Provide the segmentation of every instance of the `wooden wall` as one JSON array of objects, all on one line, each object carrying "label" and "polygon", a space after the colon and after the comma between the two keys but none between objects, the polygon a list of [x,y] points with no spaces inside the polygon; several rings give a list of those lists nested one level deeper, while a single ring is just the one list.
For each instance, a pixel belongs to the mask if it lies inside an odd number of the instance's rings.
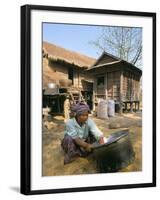
[{"label": "wooden wall", "polygon": [[[59,64],[55,62],[48,62],[50,61],[46,58],[43,58],[43,89],[45,86],[46,88],[48,83],[53,82],[59,84],[59,80],[67,80],[68,78],[68,69],[72,66],[70,65],[67,66],[65,63],[65,65]],[[93,81],[93,76],[88,73],[85,72],[84,69],[76,67],[73,67],[73,74],[74,78],[73,83],[73,87],[75,87],[85,91],[89,91],[93,90],[93,84],[89,83],[92,81]],[[89,82],[87,82],[88,80]]]},{"label": "wooden wall", "polygon": [[126,100],[139,100],[140,96],[140,77],[128,71],[124,71],[123,74],[123,99]]},{"label": "wooden wall", "polygon": [[[111,99],[120,102],[118,101],[136,100],[140,100],[140,80],[141,74],[140,74],[133,70],[131,70],[121,65],[114,67],[116,66],[106,68],[104,67],[95,69],[92,73],[94,76],[94,97],[107,99]],[[101,85],[99,87],[97,81],[100,76],[104,76],[105,80],[104,85]]]},{"label": "wooden wall", "polygon": [[120,79],[121,71],[117,71],[113,72],[108,72],[107,75],[107,87],[108,99],[110,99],[118,101],[120,100]]}]

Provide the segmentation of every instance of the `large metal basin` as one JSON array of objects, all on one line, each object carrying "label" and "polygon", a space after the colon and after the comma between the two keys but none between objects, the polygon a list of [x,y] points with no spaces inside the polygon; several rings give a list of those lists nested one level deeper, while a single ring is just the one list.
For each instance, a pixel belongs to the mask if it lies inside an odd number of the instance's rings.
[{"label": "large metal basin", "polygon": [[127,130],[122,130],[124,131],[119,131],[112,134],[110,136],[105,144],[101,145],[95,145],[94,149],[93,150],[93,155],[96,160],[98,169],[100,173],[113,172],[115,172],[121,169],[126,167],[134,161],[135,155],[131,141],[129,135],[129,131]]}]

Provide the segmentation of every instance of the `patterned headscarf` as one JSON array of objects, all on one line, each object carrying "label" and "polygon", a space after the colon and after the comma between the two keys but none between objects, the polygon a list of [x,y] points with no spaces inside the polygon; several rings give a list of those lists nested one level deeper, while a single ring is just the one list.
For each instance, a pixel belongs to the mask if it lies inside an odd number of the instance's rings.
[{"label": "patterned headscarf", "polygon": [[85,112],[90,112],[90,108],[89,107],[86,103],[82,102],[80,102],[76,104],[72,107],[72,111],[76,113],[76,115],[80,115],[84,113]]}]

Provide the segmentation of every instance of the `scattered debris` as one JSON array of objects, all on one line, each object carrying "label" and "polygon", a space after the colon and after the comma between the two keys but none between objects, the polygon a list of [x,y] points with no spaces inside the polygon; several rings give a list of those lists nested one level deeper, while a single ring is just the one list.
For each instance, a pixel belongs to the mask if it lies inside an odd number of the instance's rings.
[{"label": "scattered debris", "polygon": [[44,125],[48,130],[54,129],[53,128],[57,127],[57,124],[52,121],[53,122],[46,121],[45,120]]},{"label": "scattered debris", "polygon": [[120,124],[121,123],[113,122],[109,124],[109,129],[117,129],[121,127]]}]

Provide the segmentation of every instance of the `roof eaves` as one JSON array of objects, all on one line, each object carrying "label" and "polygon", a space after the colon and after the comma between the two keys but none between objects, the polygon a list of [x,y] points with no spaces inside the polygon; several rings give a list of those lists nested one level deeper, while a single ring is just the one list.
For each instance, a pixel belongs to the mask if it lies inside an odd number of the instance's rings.
[{"label": "roof eaves", "polygon": [[140,72],[141,74],[142,72],[142,70],[141,69],[137,67],[133,64],[127,61],[123,60],[120,61],[123,62],[132,66],[133,68],[134,66],[134,69]]},{"label": "roof eaves", "polygon": [[118,63],[122,61],[123,60],[117,60],[119,61],[109,62],[111,63],[106,63],[94,66],[87,69],[87,71],[101,67],[113,65]]}]

